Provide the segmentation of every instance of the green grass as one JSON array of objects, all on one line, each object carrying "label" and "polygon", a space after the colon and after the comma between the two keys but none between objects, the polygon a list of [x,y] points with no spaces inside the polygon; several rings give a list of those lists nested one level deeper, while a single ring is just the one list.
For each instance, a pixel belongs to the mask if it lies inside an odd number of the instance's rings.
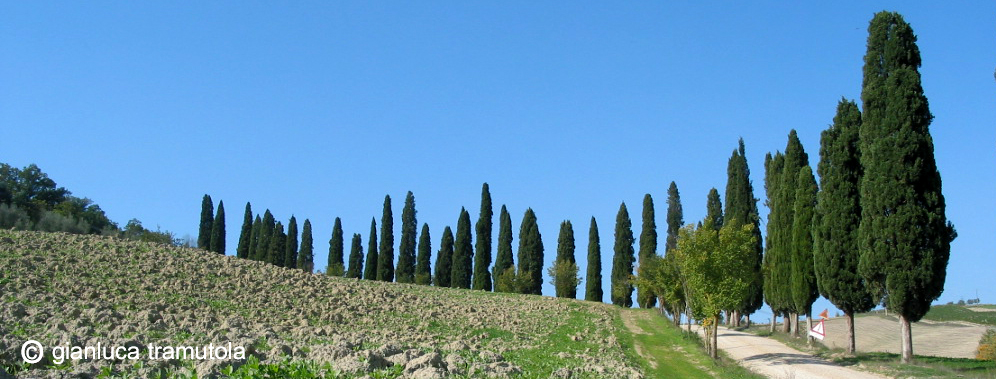
[{"label": "green grass", "polygon": [[664,378],[669,377],[692,378],[764,378],[751,372],[725,357],[715,361],[707,356],[698,335],[688,333],[672,324],[668,319],[659,316],[652,310],[634,310],[630,312],[647,312],[649,317],[638,318],[635,325],[648,334],[632,334],[632,338],[635,344],[639,346],[645,354],[649,354],[657,365],[656,369],[644,358],[638,358],[648,378]]},{"label": "green grass", "polygon": [[[936,305],[931,307],[930,311],[924,316],[924,319],[938,321],[961,321],[992,326],[996,326],[996,311],[984,312],[980,312],[974,311],[963,305]],[[989,309],[993,309],[992,306],[984,305],[972,306]]]}]

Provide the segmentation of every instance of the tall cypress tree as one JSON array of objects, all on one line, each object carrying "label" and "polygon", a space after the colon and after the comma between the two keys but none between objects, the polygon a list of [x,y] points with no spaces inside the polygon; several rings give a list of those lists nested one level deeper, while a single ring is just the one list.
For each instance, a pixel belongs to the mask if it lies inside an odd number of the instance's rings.
[{"label": "tall cypress tree", "polygon": [[631,220],[627,209],[624,202],[620,206],[616,219],[613,267],[611,275],[611,298],[613,304],[628,308],[632,306],[632,299],[633,285],[630,279],[633,273],[633,266],[635,261],[633,244],[634,242]]},{"label": "tall cypress tree", "polygon": [[555,293],[556,297],[570,298],[573,299],[577,297],[577,269],[575,257],[575,243],[573,229],[572,225],[570,221],[563,221],[560,226],[560,232],[558,236],[557,254],[551,271],[555,288]]},{"label": "tall cypress tree", "polygon": [[780,267],[791,262],[782,263],[782,259],[779,255],[773,241],[777,232],[777,212],[782,209],[776,206],[784,163],[784,155],[779,151],[773,157],[769,152],[765,157],[765,173],[766,205],[769,209],[767,228],[767,237],[765,241],[765,252],[762,263],[763,289],[763,298],[772,310],[772,322],[770,323],[771,331],[775,330],[775,316],[782,315],[788,310],[788,303],[787,296],[783,296],[780,291],[780,283],[775,283],[776,273],[776,267]]},{"label": "tall cypress tree", "polygon": [[217,212],[212,224],[212,228],[210,246],[210,251],[212,251],[224,255],[226,246],[225,215],[223,201],[219,201]]},{"label": "tall cypress tree", "polygon": [[363,256],[362,236],[359,234],[354,233],[352,239],[350,252],[348,262],[348,268],[345,276],[348,278],[359,278],[362,276]]},{"label": "tall cypress tree", "polygon": [[253,222],[250,238],[249,247],[249,251],[248,258],[251,260],[260,260],[258,246],[259,242],[262,232],[262,223],[260,215],[256,215]]},{"label": "tall cypress tree", "polygon": [[345,272],[344,259],[344,237],[340,218],[336,217],[331,237],[329,241],[329,250],[326,274],[332,276],[343,276]]},{"label": "tall cypress tree", "polygon": [[389,195],[385,195],[381,227],[381,236],[379,248],[379,254],[377,262],[377,280],[390,282],[394,281],[394,250],[393,245],[394,241],[393,228],[393,215],[391,207],[391,199]]},{"label": "tall cypress tree", "polygon": [[947,221],[941,179],[935,162],[929,126],[932,118],[922,86],[919,71],[921,60],[914,32],[901,15],[893,12],[879,12],[870,22],[862,90],[863,116],[860,137],[861,161],[864,171],[860,184],[862,216],[859,231],[862,254],[859,263],[859,271],[873,290],[884,297],[886,308],[899,315],[902,340],[902,362],[912,362],[912,343],[910,323],[920,320],[943,291],[950,251],[950,243],[956,236],[953,226]]},{"label": "tall cypress tree", "polygon": [[683,211],[680,199],[680,195],[676,184],[673,180],[669,185],[667,204],[668,204],[667,215],[667,235],[666,239],[665,254],[669,253],[677,247],[677,240],[679,231],[683,226],[684,222],[683,217]]},{"label": "tall cypress tree", "polygon": [[861,211],[859,186],[862,170],[860,163],[859,134],[861,123],[861,114],[854,102],[841,99],[837,107],[837,112],[830,127],[821,134],[820,161],[818,167],[821,188],[814,217],[814,252],[815,272],[820,293],[843,311],[847,325],[847,351],[852,354],[856,350],[854,334],[854,313],[871,311],[875,305],[864,281],[858,272],[859,247],[858,238]]},{"label": "tall cypress tree", "polygon": [[414,283],[415,268],[416,240],[417,226],[415,204],[413,193],[409,191],[406,196],[405,203],[402,214],[402,223],[401,227],[402,231],[399,249],[396,273],[396,280],[400,283]]},{"label": "tall cypress tree", "polygon": [[519,277],[526,281],[521,293],[542,295],[542,278],[543,256],[544,248],[542,242],[541,235],[538,228],[536,215],[532,209],[528,208],[525,213],[521,224],[520,224],[518,257],[519,263]]},{"label": "tall cypress tree", "polygon": [[812,230],[814,210],[818,191],[816,181],[811,168],[807,165],[799,170],[794,208],[794,222],[792,228],[792,241],[791,290],[794,309],[797,314],[805,314],[810,329],[811,327],[811,310],[813,302],[819,297],[814,270]]},{"label": "tall cypress tree", "polygon": [[236,252],[236,257],[245,259],[249,257],[250,246],[252,234],[253,220],[253,214],[251,209],[251,205],[248,201],[245,208],[244,218],[241,230],[238,244]]},{"label": "tall cypress tree", "polygon": [[752,224],[755,244],[751,254],[743,258],[743,265],[751,268],[745,271],[750,274],[748,296],[744,298],[741,306],[734,310],[740,314],[746,315],[748,320],[750,315],[762,307],[763,303],[763,278],[761,274],[761,265],[763,257],[763,244],[760,229],[760,219],[757,206],[758,199],[754,197],[753,185],[750,179],[750,171],[746,159],[744,142],[741,137],[738,144],[738,149],[734,150],[728,162],[728,180],[725,195],[724,223],[739,227],[746,224]]},{"label": "tall cypress tree", "polygon": [[210,250],[211,234],[213,227],[213,223],[214,211],[212,199],[209,195],[205,194],[202,200],[202,206],[198,238],[197,243],[199,248],[206,250]]},{"label": "tall cypress tree", "polygon": [[[657,236],[654,205],[653,200],[650,194],[645,194],[643,202],[642,225],[642,230],[640,235],[639,264],[642,267],[645,260],[657,255]],[[641,288],[638,291],[637,297],[639,306],[643,308],[652,308],[656,305],[657,299],[656,295]]]},{"label": "tall cypress tree", "polygon": [[284,232],[283,224],[280,222],[276,222],[273,231],[269,240],[269,255],[270,259],[269,263],[282,267],[282,263],[283,254],[286,242],[286,235]]},{"label": "tall cypress tree", "polygon": [[601,252],[600,249],[600,240],[597,223],[593,216],[590,221],[587,264],[586,287],[585,300],[599,302],[603,301]]},{"label": "tall cypress tree", "polygon": [[469,213],[462,207],[458,222],[456,238],[453,257],[451,280],[451,286],[454,288],[470,288],[472,276],[472,264],[473,250]]},{"label": "tall cypress tree", "polygon": [[426,285],[431,284],[431,240],[428,223],[424,223],[420,233],[418,244],[418,251],[416,259],[415,276],[415,284]]},{"label": "tall cypress tree", "polygon": [[312,273],[314,269],[313,248],[313,241],[312,226],[309,219],[306,219],[303,225],[299,257],[297,261],[297,267],[302,270],[308,273]]},{"label": "tall cypress tree", "polygon": [[722,228],[724,221],[723,211],[720,196],[716,188],[711,188],[707,196],[707,213],[706,220],[711,222],[711,223],[717,231]]},{"label": "tall cypress tree", "polygon": [[368,240],[368,246],[366,260],[366,266],[365,266],[363,278],[369,280],[377,280],[378,257],[377,242],[377,231],[375,218],[372,218]]},{"label": "tall cypress tree", "polygon": [[496,258],[493,273],[494,282],[495,282],[494,288],[496,291],[507,290],[498,288],[497,284],[501,275],[505,275],[513,265],[512,240],[513,242],[512,224],[510,216],[505,205],[502,205],[499,218],[499,232]]},{"label": "tall cypress tree", "polygon": [[443,233],[435,267],[435,274],[433,279],[436,286],[441,287],[451,287],[451,279],[454,250],[454,240],[451,228],[446,226]]},{"label": "tall cypress tree", "polygon": [[287,239],[285,247],[284,264],[285,267],[294,268],[298,268],[297,261],[299,252],[298,251],[298,227],[296,217],[292,215],[287,228]]},{"label": "tall cypress tree", "polygon": [[491,197],[488,184],[484,183],[482,187],[481,204],[480,212],[478,220],[475,225],[475,229],[477,238],[474,260],[473,284],[471,288],[481,290],[492,291],[492,279],[489,270],[491,264],[492,222],[493,213]]},{"label": "tall cypress tree", "polygon": [[259,260],[268,263],[273,263],[270,247],[271,247],[271,239],[273,238],[275,227],[275,219],[268,208],[264,213],[262,220],[260,237],[258,243],[257,251]]},{"label": "tall cypress tree", "polygon": [[[775,196],[770,205],[768,240],[771,244],[765,258],[767,262],[765,266],[770,272],[766,274],[765,280],[766,292],[765,297],[776,312],[789,316],[789,321],[797,320],[791,287],[793,247],[792,233],[794,222],[794,211],[795,199],[798,187],[799,170],[808,164],[808,156],[799,140],[795,130],[790,130],[784,155],[780,154],[769,160],[776,176],[770,179],[777,182],[773,192],[768,193]],[[791,327],[790,323],[785,323],[786,331]]]}]

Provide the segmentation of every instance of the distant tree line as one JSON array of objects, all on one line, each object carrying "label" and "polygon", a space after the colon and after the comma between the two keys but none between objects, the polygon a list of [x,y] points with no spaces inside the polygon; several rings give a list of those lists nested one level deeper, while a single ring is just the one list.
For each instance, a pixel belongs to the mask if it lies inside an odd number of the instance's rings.
[{"label": "distant tree line", "polygon": [[0,228],[33,231],[58,232],[112,236],[118,238],[176,245],[188,244],[191,242],[178,238],[169,231],[146,229],[138,219],[130,219],[122,229],[107,217],[101,207],[89,198],[73,196],[71,191],[58,185],[34,163],[22,168],[17,168],[0,162]]}]

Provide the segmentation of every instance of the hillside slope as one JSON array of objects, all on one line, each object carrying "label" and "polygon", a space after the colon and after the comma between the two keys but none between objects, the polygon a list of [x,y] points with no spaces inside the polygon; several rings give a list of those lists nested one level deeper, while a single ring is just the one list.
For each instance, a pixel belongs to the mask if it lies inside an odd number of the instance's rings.
[{"label": "hillside slope", "polygon": [[[617,309],[604,304],[536,296],[513,295],[328,277],[198,250],[90,236],[0,231],[0,365],[23,376],[66,376],[81,374],[147,375],[158,370],[180,371],[196,369],[202,376],[218,374],[226,365],[240,366],[245,360],[147,359],[154,346],[202,346],[210,344],[240,346],[266,363],[296,360],[315,362],[324,374],[342,373],[337,377],[353,377],[368,373],[377,377],[548,377],[553,376],[642,378],[640,364],[633,359],[632,346],[622,346],[618,338],[625,332]],[[98,344],[141,349],[139,361],[80,360],[56,364],[51,346],[94,346]],[[19,353],[26,340],[38,340],[45,348],[47,358],[33,365],[23,364]]]},{"label": "hillside slope", "polygon": [[[913,350],[916,355],[957,358],[974,358],[980,339],[987,329],[987,326],[960,321],[935,321],[926,319],[911,324],[913,339]],[[856,346],[859,352],[877,352],[900,353],[899,323],[896,316],[877,313],[869,313],[855,317],[855,330]],[[846,320],[842,318],[832,318],[825,322],[826,337],[822,343],[831,348],[842,348],[846,346]]]}]

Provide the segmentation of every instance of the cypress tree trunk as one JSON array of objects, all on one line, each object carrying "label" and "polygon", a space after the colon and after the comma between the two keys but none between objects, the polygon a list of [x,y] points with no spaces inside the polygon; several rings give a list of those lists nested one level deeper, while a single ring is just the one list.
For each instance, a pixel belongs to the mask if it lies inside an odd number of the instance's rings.
[{"label": "cypress tree trunk", "polygon": [[913,362],[913,350],[910,319],[900,313],[899,317],[901,338],[902,358],[902,363],[909,364]]},{"label": "cypress tree trunk", "polygon": [[813,342],[813,337],[809,335],[809,331],[812,330],[812,321],[811,310],[807,311],[806,315],[807,321],[807,329],[805,333],[805,335],[807,339],[807,343],[810,347],[811,346]]},{"label": "cypress tree trunk", "polygon": [[774,333],[776,329],[776,312],[772,312],[772,314],[770,326],[770,333]]},{"label": "cypress tree trunk", "polygon": [[791,318],[791,314],[787,312],[783,312],[782,314],[783,320],[783,333],[788,334],[790,334],[791,330],[792,323]]},{"label": "cypress tree trunk", "polygon": [[854,328],[854,317],[853,312],[845,312],[845,316],[847,327],[847,354],[855,354],[856,350],[856,346]]}]

